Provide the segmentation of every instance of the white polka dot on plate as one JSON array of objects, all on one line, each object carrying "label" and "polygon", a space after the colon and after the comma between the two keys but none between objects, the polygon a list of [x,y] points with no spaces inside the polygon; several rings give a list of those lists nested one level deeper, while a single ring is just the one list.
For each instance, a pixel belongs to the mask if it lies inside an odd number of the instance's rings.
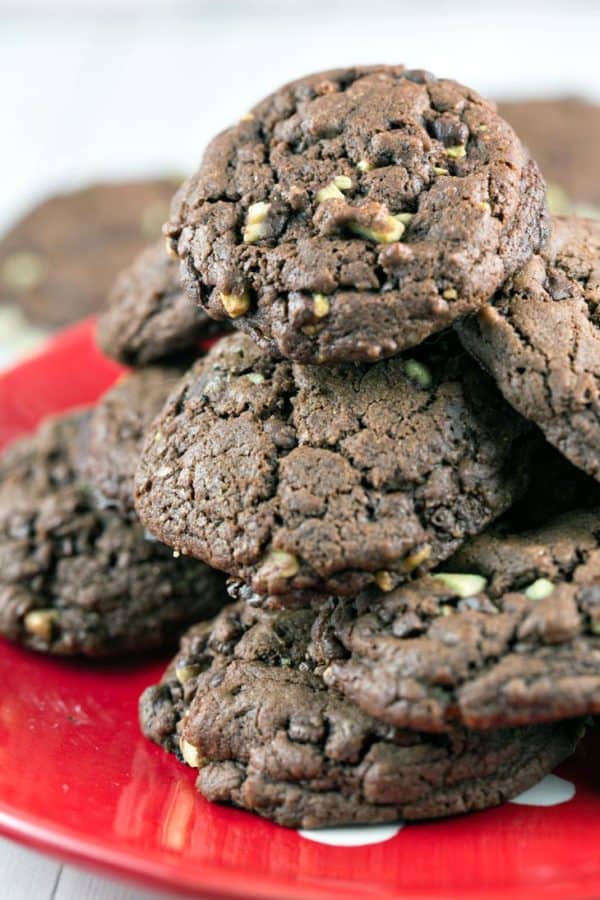
[{"label": "white polka dot on plate", "polygon": [[537,784],[514,798],[510,802],[521,805],[537,806],[546,807],[557,805],[570,801],[575,796],[575,787],[571,782],[554,775],[548,775]]},{"label": "white polka dot on plate", "polygon": [[403,828],[403,822],[391,824],[364,826],[349,826],[333,828],[311,829],[302,829],[298,832],[300,836],[308,840],[332,846],[345,847],[354,847],[380,843],[390,840]]}]

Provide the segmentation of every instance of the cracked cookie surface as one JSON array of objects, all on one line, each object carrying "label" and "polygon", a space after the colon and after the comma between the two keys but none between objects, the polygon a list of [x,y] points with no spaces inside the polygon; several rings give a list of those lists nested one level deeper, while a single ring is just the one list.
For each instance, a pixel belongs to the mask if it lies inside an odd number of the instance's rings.
[{"label": "cracked cookie surface", "polygon": [[223,576],[194,560],[174,559],[170,549],[145,537],[143,528],[111,510],[99,509],[74,468],[74,449],[89,412],[77,412],[46,422],[35,435],[21,440],[6,451],[0,462],[0,634],[35,650],[62,655],[80,654],[101,656],[171,645],[182,629],[192,621],[215,614],[226,598]]},{"label": "cracked cookie surface", "polygon": [[294,828],[440,817],[494,806],[523,791],[546,774],[573,749],[582,729],[576,721],[526,728],[511,728],[482,733],[459,728],[442,735],[426,735],[398,729],[371,717],[326,684],[304,661],[315,612],[311,609],[264,611],[237,604],[225,609],[214,622],[192,628],[183,639],[181,649],[160,685],[148,688],[140,703],[141,726],[147,736],[199,770],[197,788],[210,800],[234,804]]},{"label": "cracked cookie surface", "polygon": [[134,476],[146,430],[183,374],[184,369],[157,366],[143,369],[125,376],[99,400],[98,404],[92,409],[81,432],[78,443],[77,466],[83,477],[98,493],[97,501],[99,506],[114,507],[126,517],[134,513]]},{"label": "cracked cookie surface", "polygon": [[129,268],[120,274],[109,296],[107,308],[99,320],[97,334],[98,344],[105,354],[127,365],[141,366],[196,350],[199,341],[215,332],[220,327],[187,297],[179,282],[179,263],[168,256],[162,240],[144,249]]},{"label": "cracked cookie surface", "polygon": [[538,170],[509,125],[498,116],[494,106],[467,87],[401,66],[376,66],[318,73],[285,86],[254,107],[237,125],[216,137],[206,151],[199,172],[187,181],[174,198],[167,232],[173,249],[183,261],[182,278],[188,292],[214,319],[229,319],[272,353],[309,363],[374,361],[418,344],[464,314],[480,307],[544,240],[547,232],[545,188]]},{"label": "cracked cookie surface", "polygon": [[418,349],[411,358],[399,357],[370,366],[354,365],[327,368],[275,360],[240,333],[225,338],[189,371],[170,397],[148,433],[136,477],[136,509],[144,525],[162,541],[248,582],[256,593],[281,597],[308,589],[348,595],[374,580],[385,590],[419,570],[427,570],[456,550],[467,536],[478,532],[518,497],[527,478],[527,440],[523,423],[450,334]]},{"label": "cracked cookie surface", "polygon": [[549,441],[574,464],[600,481],[600,222],[573,218],[554,218],[550,244],[510,280],[491,305],[456,326],[463,344],[493,376],[507,400],[525,417],[539,425]]},{"label": "cracked cookie surface", "polygon": [[322,607],[315,625],[310,653],[326,681],[368,712],[395,725],[439,732],[461,722],[472,728],[488,728],[556,720],[567,716],[600,713],[600,509],[569,512],[538,529],[517,534],[494,533],[494,528],[464,545],[454,558],[443,564],[444,573],[423,577],[374,601],[368,592],[352,600],[330,598]]}]

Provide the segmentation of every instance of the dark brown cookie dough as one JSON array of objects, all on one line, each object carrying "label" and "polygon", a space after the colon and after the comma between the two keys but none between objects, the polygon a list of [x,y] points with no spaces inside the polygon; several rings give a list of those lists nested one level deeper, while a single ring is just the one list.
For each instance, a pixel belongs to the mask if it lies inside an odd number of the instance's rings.
[{"label": "dark brown cookie dough", "polygon": [[554,218],[551,243],[510,280],[491,305],[456,326],[463,344],[493,376],[507,400],[524,416],[539,425],[549,441],[574,464],[600,481],[600,223],[574,218]]},{"label": "dark brown cookie dough", "polygon": [[109,296],[108,308],[98,322],[97,340],[100,347],[108,356],[128,365],[141,366],[181,354],[195,351],[199,341],[217,330],[219,326],[188,298],[179,284],[179,263],[167,255],[163,239],[145,249],[137,258],[132,265],[120,274]]},{"label": "dark brown cookie dough", "polygon": [[35,436],[22,440],[7,452],[0,465],[0,633],[34,650],[56,654],[101,656],[171,645],[183,627],[198,619],[215,614],[226,597],[222,575],[193,560],[174,558],[172,551],[155,541],[145,539],[143,528],[112,511],[98,508],[73,469],[73,448],[89,413],[77,413],[47,422]]},{"label": "dark brown cookie dough", "polygon": [[98,506],[113,507],[126,516],[133,514],[134,476],[146,430],[183,374],[183,369],[166,367],[149,367],[125,376],[103,396],[91,413],[81,436],[77,464],[82,476],[97,493]]},{"label": "dark brown cookie dough", "polygon": [[452,334],[419,348],[410,358],[400,357],[370,366],[351,365],[327,368],[275,360],[240,333],[222,339],[182,380],[149,430],[136,477],[136,509],[144,525],[164,542],[248,582],[258,594],[286,595],[309,588],[337,594],[352,594],[373,580],[386,590],[420,568],[425,571],[455,551],[467,536],[478,532],[512,503],[523,487],[528,467],[523,422],[504,402],[494,386],[462,350]]},{"label": "dark brown cookie dough", "polygon": [[159,686],[148,688],[141,700],[141,724],[146,735],[199,770],[197,788],[210,800],[231,803],[293,828],[440,817],[498,805],[536,782],[572,751],[582,728],[577,722],[480,733],[461,728],[440,736],[399,730],[371,717],[326,685],[304,662],[313,610],[265,612],[238,604],[224,610],[214,623],[194,628],[183,639],[181,650]]},{"label": "dark brown cookie dough", "polygon": [[369,713],[395,725],[440,732],[460,722],[472,728],[493,728],[508,725],[523,725],[600,712],[600,510],[567,513],[541,529],[517,534],[487,533],[469,542],[443,566],[444,573],[423,577],[378,599],[367,592],[354,599],[331,599],[321,606],[313,631],[311,654],[327,684],[337,689]]},{"label": "dark brown cookie dough", "polygon": [[44,496],[72,483],[77,460],[80,435],[86,427],[90,417],[89,411],[82,409],[61,417],[49,418],[41,423],[34,437],[15,441],[0,454],[0,515],[7,516],[21,501],[27,506],[33,498]]},{"label": "dark brown cookie dough", "polygon": [[173,249],[185,263],[181,274],[189,294],[216,319],[229,319],[271,352],[308,363],[372,362],[418,344],[465,313],[480,307],[541,243],[547,232],[544,185],[537,168],[510,127],[497,114],[494,106],[465,86],[400,66],[377,66],[320,72],[280,88],[209,145],[198,173],[186,182],[174,199],[167,231]]},{"label": "dark brown cookie dough", "polygon": [[552,211],[561,212],[578,212],[583,215],[589,214],[591,205],[597,207],[600,213],[600,179],[598,175],[598,159],[600,155],[600,105],[575,97],[551,99],[534,99],[500,102],[498,111],[512,126],[535,158],[549,184],[549,202],[561,206]]},{"label": "dark brown cookie dough", "polygon": [[105,305],[107,295],[117,275],[149,241],[158,236],[168,211],[169,202],[177,184],[176,180],[163,180],[97,184],[87,188],[51,197],[33,209],[0,240],[0,302],[19,304],[32,322],[51,327],[59,327],[100,311]]}]

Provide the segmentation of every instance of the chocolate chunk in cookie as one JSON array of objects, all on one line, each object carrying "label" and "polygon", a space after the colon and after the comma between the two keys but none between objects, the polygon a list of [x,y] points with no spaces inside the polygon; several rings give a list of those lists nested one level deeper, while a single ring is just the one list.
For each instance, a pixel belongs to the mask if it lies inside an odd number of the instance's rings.
[{"label": "chocolate chunk in cookie", "polygon": [[200,340],[216,331],[220,327],[186,296],[179,283],[179,263],[168,256],[162,240],[145,249],[128,268],[120,274],[110,294],[108,307],[98,322],[97,339],[100,347],[108,356],[127,365],[139,366],[196,351]]},{"label": "chocolate chunk in cookie", "polygon": [[394,725],[441,732],[460,722],[475,729],[553,721],[569,716],[600,713],[600,510],[567,513],[538,530],[511,534],[489,532],[474,539],[443,565],[443,572],[425,576],[380,598],[366,592],[355,599],[330,599],[320,610],[314,629],[311,656],[328,683],[371,714]]},{"label": "chocolate chunk in cookie", "polygon": [[217,612],[226,597],[222,575],[193,560],[174,558],[172,551],[155,541],[146,539],[143,528],[111,510],[99,509],[74,470],[73,451],[89,413],[74,413],[47,422],[35,436],[23,439],[7,451],[0,464],[0,634],[32,649],[55,654],[100,656],[149,649],[171,644],[184,626]]},{"label": "chocolate chunk in cookie", "polygon": [[373,581],[386,591],[413,572],[427,570],[454,552],[467,536],[478,532],[512,503],[523,488],[528,467],[523,424],[451,335],[420,348],[410,357],[399,357],[370,366],[352,365],[327,368],[275,360],[240,333],[226,337],[194,365],[172,394],[147,436],[136,478],[136,507],[143,524],[162,541],[248,582],[257,593],[283,595],[309,589],[349,595]]},{"label": "chocolate chunk in cookie", "polygon": [[0,242],[0,302],[19,304],[32,322],[49,327],[59,327],[98,312],[104,307],[107,294],[118,274],[150,240],[158,236],[177,182],[169,179],[98,184],[84,189],[51,197],[29,212]]},{"label": "chocolate chunk in cookie", "polygon": [[280,88],[209,145],[199,170],[175,195],[167,231],[171,248],[184,262],[182,278],[189,293],[213,318],[230,321],[271,352],[302,362],[331,364],[350,361],[375,361],[416,345],[467,312],[480,308],[512,273],[525,263],[547,236],[545,187],[537,168],[508,124],[498,116],[495,106],[460,84],[399,66],[377,66],[320,72]]},{"label": "chocolate chunk in cookie", "polygon": [[490,306],[457,326],[462,342],[493,376],[507,400],[524,416],[539,425],[548,440],[575,465],[600,480],[600,223],[573,218],[554,218],[550,244],[509,281]]},{"label": "chocolate chunk in cookie", "polygon": [[102,397],[91,413],[80,435],[77,465],[81,474],[97,493],[97,505],[116,508],[125,516],[133,514],[134,476],[147,428],[161,408],[171,391],[183,376],[183,370],[173,367],[150,367],[125,376]]},{"label": "chocolate chunk in cookie", "polygon": [[309,609],[278,611],[252,610],[240,603],[224,610],[214,622],[196,627],[184,637],[180,651],[161,684],[147,690],[141,700],[141,724],[146,735],[199,770],[197,786],[208,799],[233,804],[294,828],[441,817],[497,805],[533,785],[573,750],[582,728],[575,720],[554,725],[504,729],[482,733],[459,728],[445,735],[427,735],[398,729],[373,718],[331,688],[303,661],[315,612]]}]

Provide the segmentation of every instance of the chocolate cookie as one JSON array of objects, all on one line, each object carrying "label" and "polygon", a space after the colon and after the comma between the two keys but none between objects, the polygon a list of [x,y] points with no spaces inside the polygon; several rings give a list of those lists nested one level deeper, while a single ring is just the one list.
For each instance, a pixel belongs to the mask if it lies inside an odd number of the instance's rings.
[{"label": "chocolate cookie", "polygon": [[552,99],[541,99],[504,102],[499,103],[499,112],[513,127],[523,142],[527,145],[549,183],[549,201],[556,213],[575,212],[582,215],[589,215],[592,207],[596,207],[596,215],[600,214],[600,181],[598,177],[598,158],[600,154],[600,106],[580,98],[567,97]]},{"label": "chocolate cookie", "polygon": [[248,582],[258,594],[290,595],[308,588],[339,594],[352,594],[373,580],[385,590],[419,569],[428,570],[456,550],[467,536],[478,532],[512,503],[523,487],[527,470],[523,423],[451,335],[420,348],[409,358],[400,357],[370,366],[351,365],[328,368],[274,360],[245,335],[235,334],[222,339],[204,359],[198,361],[175,389],[148,434],[136,478],[136,509],[144,525],[164,542]]},{"label": "chocolate cookie", "polygon": [[167,255],[162,240],[147,248],[139,255],[131,266],[120,274],[110,294],[108,308],[98,322],[97,340],[100,347],[108,356],[128,365],[141,366],[179,354],[195,350],[200,339],[209,335],[219,327],[186,296],[179,283],[179,264]]},{"label": "chocolate cookie", "polygon": [[197,174],[187,181],[175,197],[167,230],[172,249],[184,262],[182,276],[188,292],[216,319],[229,319],[271,352],[308,363],[372,362],[418,344],[469,311],[479,308],[546,238],[547,226],[543,180],[512,129],[497,114],[494,106],[467,87],[401,66],[374,66],[321,72],[280,88],[209,145]]},{"label": "chocolate cookie", "polygon": [[24,439],[7,451],[0,465],[0,633],[30,648],[55,654],[81,654],[96,656],[160,647],[173,641],[183,627],[218,610],[226,597],[222,575],[195,561],[173,558],[172,552],[158,542],[145,539],[143,528],[112,511],[98,508],[73,469],[73,448],[89,413],[83,412],[48,421],[35,436]]},{"label": "chocolate cookie", "polygon": [[369,713],[392,724],[429,731],[442,731],[460,722],[477,729],[551,721],[570,716],[600,712],[600,510],[567,513],[538,530],[508,535],[492,531],[469,542],[443,567],[445,572],[425,576],[380,598],[366,592],[354,599],[331,599],[322,604],[313,631],[311,655],[328,686],[335,687]]},{"label": "chocolate cookie", "polygon": [[146,735],[199,770],[197,786],[208,799],[237,805],[293,828],[441,817],[497,805],[534,784],[572,751],[582,730],[578,722],[479,733],[460,728],[445,735],[426,735],[397,729],[369,716],[324,683],[303,661],[314,613],[310,610],[264,612],[238,604],[223,611],[213,624],[194,627],[183,639],[181,650],[160,685],[147,690],[141,700],[141,724]]},{"label": "chocolate cookie", "polygon": [[27,506],[33,498],[40,498],[73,483],[79,436],[89,420],[89,411],[82,410],[60,417],[47,419],[41,423],[34,437],[15,441],[0,455],[0,515],[10,515],[11,511],[22,502]]},{"label": "chocolate cookie", "polygon": [[524,416],[539,425],[549,441],[574,464],[600,481],[600,223],[573,218],[554,218],[550,245],[512,278],[491,304],[456,327],[463,343],[494,377],[507,400]]},{"label": "chocolate cookie", "polygon": [[117,275],[151,239],[159,235],[161,226],[168,212],[168,205],[177,181],[165,180],[98,184],[85,189],[51,197],[28,213],[0,242],[0,302],[20,304],[30,321],[50,327],[61,326],[97,312],[104,307],[107,294]]},{"label": "chocolate cookie", "polygon": [[98,492],[97,501],[100,506],[114,507],[126,516],[133,514],[134,476],[146,430],[183,374],[180,368],[150,367],[126,376],[105,394],[93,410],[81,434],[77,464],[81,473],[88,483]]}]

